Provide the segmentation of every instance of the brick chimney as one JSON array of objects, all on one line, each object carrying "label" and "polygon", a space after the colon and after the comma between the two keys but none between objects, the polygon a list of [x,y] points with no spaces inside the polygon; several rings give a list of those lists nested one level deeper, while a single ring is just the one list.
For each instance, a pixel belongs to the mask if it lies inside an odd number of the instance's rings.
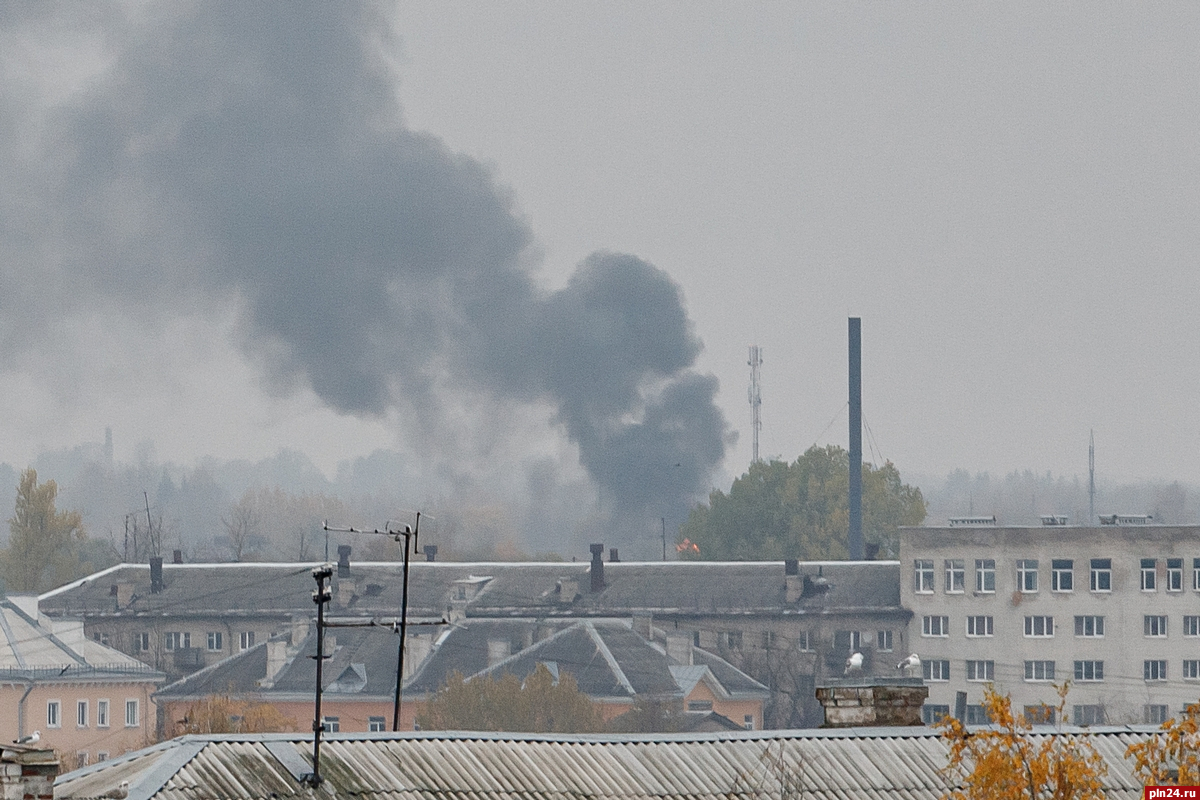
[{"label": "brick chimney", "polygon": [[790,604],[797,602],[803,596],[803,579],[799,572],[799,563],[797,559],[788,559],[784,561],[785,571],[785,603]]},{"label": "brick chimney", "polygon": [[824,728],[837,728],[867,726],[922,726],[921,709],[928,694],[928,689],[920,678],[882,677],[856,677],[827,679],[816,688],[816,696],[824,709]]},{"label": "brick chimney", "polygon": [[605,588],[604,571],[602,557],[604,547],[603,543],[595,543],[590,545],[590,551],[592,556],[590,568],[590,592],[595,593],[600,592]]},{"label": "brick chimney", "polygon": [[23,800],[53,800],[53,783],[59,771],[60,764],[52,749],[40,749],[26,745],[4,745],[0,758],[0,798],[23,798]]}]

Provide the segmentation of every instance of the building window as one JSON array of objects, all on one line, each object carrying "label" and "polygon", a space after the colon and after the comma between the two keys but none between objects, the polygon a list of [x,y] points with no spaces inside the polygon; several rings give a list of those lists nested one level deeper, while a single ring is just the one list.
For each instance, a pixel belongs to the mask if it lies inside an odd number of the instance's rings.
[{"label": "building window", "polygon": [[949,660],[923,660],[922,664],[924,676],[924,680],[934,682],[942,682],[950,680],[950,664]]},{"label": "building window", "polygon": [[1073,560],[1069,559],[1052,559],[1052,591],[1057,592],[1073,592]]},{"label": "building window", "polygon": [[975,562],[975,586],[976,592],[983,593],[995,593],[995,559],[977,559]]},{"label": "building window", "polygon": [[797,646],[800,651],[809,652],[813,650],[812,644],[809,631],[805,630],[798,633],[797,640]]},{"label": "building window", "polygon": [[97,762],[101,762],[109,760],[109,752],[105,751],[98,751],[97,756]]},{"label": "building window", "polygon": [[687,708],[688,712],[708,712],[713,710],[713,702],[710,700],[694,700],[688,701]]},{"label": "building window", "polygon": [[340,732],[340,717],[334,716],[325,716],[323,719],[322,731],[329,733],[335,733]]},{"label": "building window", "polygon": [[1200,592],[1200,558],[1193,558],[1193,589]]},{"label": "building window", "polygon": [[1075,725],[1082,726],[1101,725],[1105,724],[1104,705],[1077,705],[1073,707],[1072,721]]},{"label": "building window", "polygon": [[98,728],[105,728],[109,727],[109,700],[105,699],[97,700],[97,712],[96,723]]},{"label": "building window", "polygon": [[1090,591],[1095,592],[1110,592],[1112,588],[1111,575],[1111,559],[1104,558],[1102,559],[1097,558],[1090,561]]},{"label": "building window", "polygon": [[949,634],[948,616],[928,615],[923,617],[922,626],[922,636],[931,637],[947,637]]},{"label": "building window", "polygon": [[61,702],[58,700],[52,700],[47,702],[47,726],[50,728],[57,728],[61,727]]},{"label": "building window", "polygon": [[693,647],[701,647],[701,635],[700,631],[693,631]]},{"label": "building window", "polygon": [[992,723],[984,706],[982,705],[968,705],[967,710],[966,725],[986,725]]},{"label": "building window", "polygon": [[1024,662],[1025,681],[1053,681],[1055,678],[1055,661],[1044,661],[1035,660]]},{"label": "building window", "polygon": [[1025,706],[1023,710],[1025,719],[1028,724],[1055,724],[1056,710],[1053,706],[1045,704]]},{"label": "building window", "polygon": [[1169,710],[1167,705],[1148,704],[1144,706],[1143,720],[1147,724],[1151,724],[1160,725],[1166,722],[1169,716]]},{"label": "building window", "polygon": [[1156,590],[1156,559],[1150,558],[1143,558],[1141,561],[1141,590],[1151,592]]},{"label": "building window", "polygon": [[762,649],[774,649],[776,645],[776,631],[762,631]]},{"label": "building window", "polygon": [[242,631],[239,635],[239,646],[240,650],[246,650],[252,648],[255,643],[255,635],[254,631]]},{"label": "building window", "polygon": [[188,649],[191,647],[190,632],[167,632],[164,637],[164,649],[169,652],[184,649]]},{"label": "building window", "polygon": [[1167,664],[1166,660],[1144,660],[1144,681],[1163,681],[1167,680]]},{"label": "building window", "polygon": [[1183,558],[1167,558],[1166,585],[1166,591],[1173,592],[1178,592],[1183,590]]},{"label": "building window", "polygon": [[1036,593],[1038,590],[1038,561],[1035,559],[1019,559],[1016,561],[1017,571],[1017,580],[1018,590],[1023,593]]},{"label": "building window", "polygon": [[965,562],[961,559],[948,559],[944,561],[945,573],[945,592],[950,593],[963,593],[965,590]]},{"label": "building window", "polygon": [[1167,636],[1167,615],[1144,615],[1144,636],[1149,637],[1162,638]]},{"label": "building window", "polygon": [[1190,615],[1183,616],[1183,635],[1189,637],[1195,637],[1200,636],[1200,616]]},{"label": "building window", "polygon": [[930,594],[934,592],[934,562],[931,560],[914,560],[914,592],[920,594]]},{"label": "building window", "polygon": [[1183,663],[1182,675],[1184,680],[1200,680],[1200,660],[1184,660]]},{"label": "building window", "polygon": [[77,727],[84,728],[88,727],[89,705],[88,700],[79,700],[77,703]]},{"label": "building window", "polygon": [[207,632],[207,647],[208,651],[213,652],[221,651],[223,648],[223,636],[222,632]]},{"label": "building window", "polygon": [[76,753],[75,764],[75,768],[80,769],[87,766],[89,762],[89,755],[87,751],[79,751]]},{"label": "building window", "polygon": [[922,706],[922,718],[925,725],[934,725],[950,715],[950,709],[949,705],[940,705],[927,703]]},{"label": "building window", "polygon": [[370,716],[368,720],[368,732],[383,732],[386,730],[385,723],[385,718],[381,716]]},{"label": "building window", "polygon": [[140,652],[150,652],[150,636],[149,632],[139,632],[135,634],[135,649]]},{"label": "building window", "polygon": [[1104,636],[1104,616],[1099,616],[1088,615],[1086,616],[1074,616],[1075,635],[1079,637],[1100,638]]},{"label": "building window", "polygon": [[95,632],[93,634],[93,640],[98,643],[104,646],[108,646],[110,642],[109,633]]},{"label": "building window", "polygon": [[744,715],[744,728],[747,730],[755,730],[755,721],[753,715]]},{"label": "building window", "polygon": [[893,652],[893,631],[889,630],[881,630],[877,632],[877,642],[876,649],[880,652]]},{"label": "building window", "polygon": [[1024,634],[1027,637],[1042,638],[1050,638],[1054,636],[1054,618],[1051,616],[1026,616],[1024,619]]},{"label": "building window", "polygon": [[835,631],[834,638],[834,649],[836,653],[851,653],[861,651],[861,635],[859,631]]},{"label": "building window", "polygon": [[1104,662],[1097,660],[1078,660],[1074,662],[1074,674],[1076,682],[1098,682],[1104,680]]},{"label": "building window", "polygon": [[127,699],[125,702],[125,727],[138,727],[140,723],[139,702],[137,699]]},{"label": "building window", "polygon": [[743,642],[741,631],[730,631],[724,633],[722,637],[725,646],[728,650],[735,651],[741,651]]},{"label": "building window", "polygon": [[994,666],[995,662],[991,660],[968,660],[966,663],[968,681],[994,681]]},{"label": "building window", "polygon": [[994,635],[993,616],[969,616],[967,619],[966,636],[971,637],[990,637]]}]

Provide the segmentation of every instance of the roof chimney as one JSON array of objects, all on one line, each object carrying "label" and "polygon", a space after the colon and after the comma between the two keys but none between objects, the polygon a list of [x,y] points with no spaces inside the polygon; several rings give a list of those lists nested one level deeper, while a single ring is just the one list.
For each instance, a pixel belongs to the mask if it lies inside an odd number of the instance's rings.
[{"label": "roof chimney", "polygon": [[668,657],[674,660],[681,665],[694,665],[694,632],[669,632],[666,637],[666,648]]},{"label": "roof chimney", "polygon": [[163,574],[162,570],[163,564],[163,559],[159,556],[152,556],[149,560],[151,586],[150,590],[152,594],[157,594],[162,592],[163,588]]},{"label": "roof chimney", "polygon": [[337,550],[338,555],[337,570],[337,576],[340,578],[346,578],[350,576],[350,557],[352,549],[350,545],[338,545]]},{"label": "roof chimney", "polygon": [[590,545],[590,550],[592,557],[590,568],[590,588],[593,593],[602,591],[605,587],[604,572],[602,558],[604,547],[603,543],[594,543]]},{"label": "roof chimney", "polygon": [[816,696],[824,708],[824,722],[821,727],[830,728],[896,726],[922,726],[921,709],[929,691],[921,678],[881,677],[827,679],[816,688]]},{"label": "roof chimney", "polygon": [[785,571],[785,603],[789,604],[797,602],[803,595],[803,580],[799,573],[799,563],[797,559],[788,559],[784,561]]},{"label": "roof chimney", "polygon": [[488,639],[487,643],[488,655],[488,666],[491,667],[507,658],[511,655],[511,642],[506,639]]},{"label": "roof chimney", "polygon": [[438,550],[438,545],[425,545],[423,549],[427,562],[435,562]]},{"label": "roof chimney", "polygon": [[878,559],[879,554],[881,547],[880,543],[868,542],[865,545],[865,560],[869,561],[873,561]]},{"label": "roof chimney", "polygon": [[610,548],[610,562],[615,563],[619,562],[618,548]]},{"label": "roof chimney", "polygon": [[183,555],[181,549],[174,549],[173,552],[173,564],[183,564]]},{"label": "roof chimney", "polygon": [[53,749],[37,749],[32,745],[22,745],[16,748],[5,748],[0,759],[0,797],[22,797],[28,800],[52,800],[54,794],[53,787],[54,781],[59,771],[60,763]]}]

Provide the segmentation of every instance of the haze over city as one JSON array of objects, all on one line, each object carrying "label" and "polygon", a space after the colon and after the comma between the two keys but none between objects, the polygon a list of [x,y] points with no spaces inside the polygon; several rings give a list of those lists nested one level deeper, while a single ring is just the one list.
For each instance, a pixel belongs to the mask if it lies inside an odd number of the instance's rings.
[{"label": "haze over city", "polygon": [[864,407],[871,461],[893,460],[906,476],[1025,469],[1086,478],[1089,429],[1096,432],[1098,471],[1108,479],[1200,482],[1196,320],[1200,201],[1197,153],[1200,10],[1193,6],[1049,7],[1038,4],[808,7],[665,3],[618,6],[500,2],[351,6],[133,3],[105,6],[21,4],[0,12],[0,460],[21,469],[43,451],[99,440],[111,425],[119,460],[263,459],[285,448],[304,453],[332,480],[341,462],[394,450],[421,493],[580,499],[619,519],[673,516],[744,470],[750,459],[747,345],[764,347],[762,454],[792,460],[813,443],[846,444],[846,316],[863,317]]}]

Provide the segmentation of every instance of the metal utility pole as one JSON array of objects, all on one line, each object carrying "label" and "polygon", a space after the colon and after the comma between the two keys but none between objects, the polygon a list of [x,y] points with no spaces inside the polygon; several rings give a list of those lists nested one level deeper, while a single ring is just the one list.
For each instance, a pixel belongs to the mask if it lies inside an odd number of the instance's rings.
[{"label": "metal utility pole", "polygon": [[662,525],[662,559],[665,563],[666,559],[666,542],[665,521],[665,517],[661,517]]},{"label": "metal utility pole", "polygon": [[762,425],[760,416],[761,402],[760,369],[762,362],[762,351],[760,347],[752,344],[749,348],[749,359],[748,364],[751,368],[750,381],[748,393],[749,401],[752,411],[752,464],[759,463],[759,436]]},{"label": "metal utility pole", "polygon": [[1094,430],[1089,430],[1089,515],[1087,525],[1095,525],[1096,518],[1094,512],[1095,481],[1094,470]]},{"label": "metal utility pole", "polygon": [[419,534],[420,512],[417,512],[415,526],[411,530],[407,525],[400,531],[391,532],[398,543],[400,536],[404,537],[404,561],[400,631],[400,637],[394,701],[393,732],[398,731],[401,711],[404,658],[406,642],[408,593],[408,586],[410,555],[410,537],[415,548]]},{"label": "metal utility pole", "polygon": [[312,594],[313,600],[317,605],[316,669],[315,714],[313,724],[313,772],[306,777],[309,784],[314,787],[319,786],[322,780],[320,774],[320,754],[321,734],[324,729],[321,706],[322,702],[322,688],[324,652],[323,648],[325,627],[324,618],[324,607],[332,598],[332,588],[325,583],[331,579],[333,571],[331,565],[325,564],[311,570],[318,587]]},{"label": "metal utility pole", "polygon": [[850,560],[862,560],[864,556],[862,521],[862,473],[861,372],[861,318],[851,317],[849,321],[849,512],[848,548]]}]

